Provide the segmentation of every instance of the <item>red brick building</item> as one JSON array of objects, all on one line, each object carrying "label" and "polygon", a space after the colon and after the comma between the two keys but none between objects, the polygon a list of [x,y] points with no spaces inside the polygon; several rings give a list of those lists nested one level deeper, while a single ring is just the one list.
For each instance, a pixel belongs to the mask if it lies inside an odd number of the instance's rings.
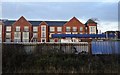
[{"label": "red brick building", "polygon": [[[3,42],[58,42],[62,39],[71,39],[69,38],[62,38],[60,39],[56,38],[52,38],[51,35],[54,34],[97,34],[97,23],[90,19],[84,24],[79,21],[76,17],[74,17],[68,21],[29,21],[22,16],[23,17],[21,17],[17,20],[2,20],[0,23],[0,41]],[[78,41],[84,38],[73,38],[74,41]]]}]

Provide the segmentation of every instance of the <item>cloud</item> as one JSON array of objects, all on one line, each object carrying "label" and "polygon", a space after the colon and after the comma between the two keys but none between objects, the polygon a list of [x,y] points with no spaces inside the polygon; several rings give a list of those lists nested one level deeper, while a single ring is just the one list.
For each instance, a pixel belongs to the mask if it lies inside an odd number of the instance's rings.
[{"label": "cloud", "polygon": [[[2,13],[3,18],[13,19],[17,19],[21,16],[25,16],[27,20],[31,19],[38,20],[67,20],[67,21],[71,19],[74,16],[78,18],[82,23],[84,23],[90,18],[98,18],[99,22],[103,24],[100,26],[106,27],[101,30],[104,30],[102,31],[106,30],[105,28],[107,28],[107,25],[111,25],[110,26],[108,30],[113,30],[117,29],[118,14],[118,4],[115,2],[3,2],[2,5],[2,11],[3,15]],[[108,23],[110,24],[106,24],[106,22]],[[115,28],[113,28],[114,26],[115,24]]]},{"label": "cloud", "polygon": [[111,22],[107,21],[109,22],[99,22],[98,27],[99,32],[101,29],[102,32],[109,31],[118,31],[118,22]]},{"label": "cloud", "polygon": [[[81,17],[82,19],[82,17],[91,18],[93,17],[104,20],[108,20],[112,21],[112,20],[116,21],[117,19],[117,4],[115,3],[100,3],[96,2],[98,3],[92,2],[90,3],[86,2],[78,3],[80,2],[76,3],[77,2],[71,3],[67,2],[66,4],[66,2],[60,3],[48,3],[50,2],[46,3],[23,3],[25,2],[21,3],[16,3],[17,2],[13,3],[3,3],[3,17],[8,16],[10,16],[11,13],[13,13],[13,15],[11,15],[11,16],[22,15],[22,14],[29,18],[30,18],[29,15],[32,15],[31,18],[38,17],[38,15],[43,18],[54,19],[58,18],[61,19],[67,19],[73,16]],[[112,12],[111,10],[112,8]]]}]

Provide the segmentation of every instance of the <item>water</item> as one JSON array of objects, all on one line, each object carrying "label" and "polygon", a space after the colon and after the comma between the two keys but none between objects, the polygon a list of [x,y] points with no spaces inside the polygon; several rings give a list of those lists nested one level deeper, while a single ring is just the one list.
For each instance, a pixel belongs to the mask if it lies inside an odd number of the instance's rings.
[{"label": "water", "polygon": [[120,41],[93,41],[92,44],[92,54],[120,54]]}]

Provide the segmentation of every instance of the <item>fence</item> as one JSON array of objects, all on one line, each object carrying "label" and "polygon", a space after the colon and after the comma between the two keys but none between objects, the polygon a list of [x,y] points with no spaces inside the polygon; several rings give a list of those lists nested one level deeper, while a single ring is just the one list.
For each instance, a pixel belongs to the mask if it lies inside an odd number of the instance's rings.
[{"label": "fence", "polygon": [[90,42],[86,42],[72,43],[21,43],[23,42],[19,43],[3,43],[2,47],[3,51],[5,49],[11,50],[12,48],[12,50],[16,49],[22,51],[24,51],[29,54],[34,53],[55,53],[53,52],[62,53],[69,53],[67,54],[71,53],[75,53],[76,54],[81,53],[85,53],[100,54],[120,54],[120,49],[119,51],[120,47],[120,41],[94,41]]},{"label": "fence", "polygon": [[89,53],[90,51],[90,44],[87,42],[82,42],[78,43],[3,43],[3,50],[6,49],[11,50],[15,50],[16,49],[20,51],[20,50],[23,51],[24,51],[29,54],[34,53],[44,53],[42,54],[47,53],[56,53],[54,52],[61,53],[69,53],[67,54],[72,53],[77,53],[84,52]]},{"label": "fence", "polygon": [[[117,53],[117,54],[120,53],[120,41],[94,41],[92,42],[88,42],[70,43],[3,43],[2,46],[2,57],[3,61],[2,68],[3,73],[9,73],[13,72],[18,73],[25,73],[29,72],[36,73],[40,72],[45,73],[49,71],[49,73],[59,73],[63,72],[68,73],[66,72],[84,73],[104,73],[102,72],[109,73],[118,73],[120,65],[119,66],[120,60],[120,56],[116,55],[108,55],[112,53],[114,54]],[[89,53],[92,52],[92,54],[109,54],[107,55],[92,55],[94,56],[88,55],[80,55],[70,54],[73,53],[84,53],[87,52]],[[70,53],[68,54],[59,54],[61,55],[56,54],[52,54],[50,53]],[[42,55],[40,54],[51,54],[47,55]],[[50,68],[53,67],[55,68]],[[29,55],[30,54],[32,55]]]},{"label": "fence", "polygon": [[92,47],[92,54],[120,54],[120,41],[94,41],[90,44],[92,44],[91,49]]}]

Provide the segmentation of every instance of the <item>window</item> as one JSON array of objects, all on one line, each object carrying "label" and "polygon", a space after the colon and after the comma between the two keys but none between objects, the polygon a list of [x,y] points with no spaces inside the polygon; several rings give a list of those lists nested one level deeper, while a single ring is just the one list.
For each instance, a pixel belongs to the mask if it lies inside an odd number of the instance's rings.
[{"label": "window", "polygon": [[77,27],[73,27],[73,31],[77,31]]},{"label": "window", "polygon": [[29,27],[28,26],[24,26],[24,31],[29,31]]},{"label": "window", "polygon": [[0,32],[2,32],[2,25],[0,25]]},{"label": "window", "polygon": [[90,32],[95,32],[95,27],[90,26],[92,27],[90,27]]},{"label": "window", "polygon": [[60,32],[62,31],[62,27],[57,27],[57,31]]},{"label": "window", "polygon": [[42,32],[41,37],[46,37],[46,36],[45,32]]},{"label": "window", "polygon": [[20,39],[21,37],[21,32],[15,32],[14,35],[14,39]]},{"label": "window", "polygon": [[83,31],[83,27],[80,27],[80,31]]},{"label": "window", "polygon": [[54,32],[55,31],[55,27],[50,27],[50,32]]},{"label": "window", "polygon": [[66,27],[66,31],[70,31],[70,27]]},{"label": "window", "polygon": [[0,33],[0,40],[2,36],[1,33],[0,31]]},{"label": "window", "polygon": [[33,29],[34,32],[37,32],[38,31],[38,27],[36,26],[34,26]]},{"label": "window", "polygon": [[6,33],[6,38],[11,38],[11,33]]},{"label": "window", "polygon": [[14,42],[21,42],[21,32],[15,32],[14,35]]},{"label": "window", "polygon": [[37,38],[38,33],[37,35],[37,33],[33,33],[33,37],[36,38]]},{"label": "window", "polygon": [[29,32],[23,32],[23,39],[29,39]]},{"label": "window", "polygon": [[90,30],[90,34],[96,34],[96,26],[89,26]]},{"label": "window", "polygon": [[6,29],[6,31],[11,31],[11,26],[7,26]]},{"label": "window", "polygon": [[41,26],[41,30],[44,31],[46,31],[46,26]]},{"label": "window", "polygon": [[20,31],[20,26],[16,26],[16,31]]}]

